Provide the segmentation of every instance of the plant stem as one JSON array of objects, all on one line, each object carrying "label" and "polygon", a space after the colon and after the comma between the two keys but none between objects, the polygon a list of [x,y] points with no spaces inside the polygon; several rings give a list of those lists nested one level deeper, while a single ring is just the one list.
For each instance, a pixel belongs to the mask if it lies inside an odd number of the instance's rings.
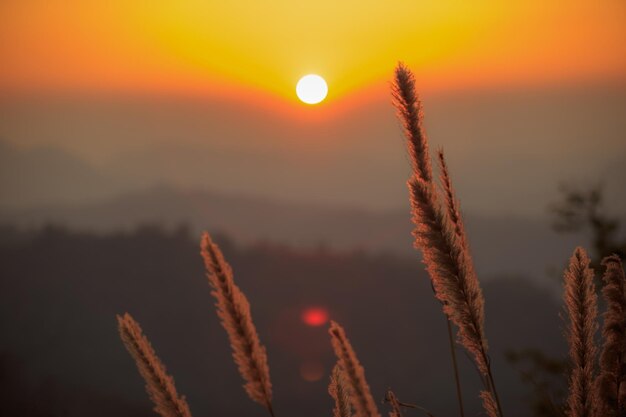
[{"label": "plant stem", "polygon": [[494,396],[498,409],[500,417],[503,417],[502,409],[497,391],[491,369],[490,359],[483,348],[481,353],[487,366],[488,388]]},{"label": "plant stem", "polygon": [[460,416],[465,417],[462,396],[460,380],[456,355],[455,346],[453,338],[452,325],[449,319],[446,316],[446,318],[451,356],[453,365],[455,380],[457,397],[459,406]]}]

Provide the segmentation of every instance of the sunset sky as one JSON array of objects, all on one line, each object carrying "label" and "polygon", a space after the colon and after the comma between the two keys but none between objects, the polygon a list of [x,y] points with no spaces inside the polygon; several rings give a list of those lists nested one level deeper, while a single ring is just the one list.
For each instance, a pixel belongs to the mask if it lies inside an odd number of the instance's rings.
[{"label": "sunset sky", "polygon": [[301,75],[311,72],[322,74],[331,85],[330,98],[337,99],[388,80],[390,71],[397,60],[403,60],[414,69],[421,83],[431,89],[532,85],[626,79],[626,3],[616,0],[557,2],[552,1],[348,1],[320,0],[312,2],[277,1],[101,1],[89,0],[49,1],[30,0],[26,1],[4,1],[0,7],[0,54],[4,63],[0,68],[0,86],[3,91],[64,90],[91,92],[128,92],[147,91],[238,95],[268,94],[285,99],[294,99],[294,84]]},{"label": "sunset sky", "polygon": [[[253,193],[281,199],[380,208],[404,205],[407,168],[400,132],[390,104],[389,84],[395,64],[402,60],[413,69],[426,106],[426,124],[435,146],[445,146],[469,209],[521,212],[533,201],[535,213],[542,212],[560,182],[573,179],[593,182],[621,175],[626,142],[626,3],[620,0],[580,1],[363,1],[163,1],[28,0],[0,2],[0,139],[25,152],[42,146],[67,152],[102,175],[116,177],[116,182],[144,187],[157,182],[237,193]],[[297,80],[308,72],[322,75],[330,86],[327,99],[314,107],[299,102],[294,91]],[[502,195],[512,187],[529,192],[518,202]]]}]

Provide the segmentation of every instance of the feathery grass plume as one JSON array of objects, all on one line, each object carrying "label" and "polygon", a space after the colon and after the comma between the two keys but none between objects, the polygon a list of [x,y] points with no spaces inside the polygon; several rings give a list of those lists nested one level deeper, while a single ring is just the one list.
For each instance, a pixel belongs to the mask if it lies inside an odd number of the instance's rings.
[{"label": "feathery grass plume", "polygon": [[427,182],[432,182],[432,171],[429,156],[427,139],[423,127],[423,114],[421,101],[415,91],[414,84],[414,77],[412,73],[403,63],[399,63],[395,71],[395,79],[392,88],[392,97],[400,119],[404,128],[405,135],[408,141],[409,152],[411,157],[413,170],[421,178]]},{"label": "feathery grass plume", "polygon": [[369,386],[366,381],[364,369],[359,362],[354,351],[341,326],[332,320],[329,330],[332,345],[342,371],[350,388],[350,398],[357,417],[381,417],[371,394]]},{"label": "feathery grass plume", "polygon": [[[491,371],[487,348],[487,342],[484,332],[484,299],[473,266],[460,216],[455,216],[459,211],[451,186],[448,186],[451,197],[448,205],[453,204],[453,215],[459,219],[455,224],[438,203],[430,166],[426,136],[423,130],[421,105],[416,95],[413,75],[405,65],[399,63],[395,73],[395,84],[393,90],[394,103],[404,126],[414,171],[408,182],[412,211],[412,219],[416,227],[414,231],[415,245],[421,252],[437,298],[442,302],[444,313],[459,328],[458,337],[459,341],[472,355],[479,371],[483,377],[487,388],[493,395],[498,406],[498,415],[503,416]],[[450,182],[446,166],[444,182]]]},{"label": "feathery grass plume", "polygon": [[331,375],[328,390],[329,393],[335,402],[335,407],[333,411],[333,417],[352,417],[351,408],[351,403],[349,389],[339,363],[333,369]]},{"label": "feathery grass plume", "polygon": [[[440,180],[445,199],[445,204],[447,209],[448,219],[453,226],[456,236],[467,255],[466,258],[469,262],[468,268],[474,269],[469,254],[469,246],[467,240],[464,226],[458,202],[454,190],[452,186],[448,168],[444,155],[444,151],[440,148],[437,153],[440,171]],[[455,379],[460,416],[464,417],[464,411],[460,381],[458,374],[458,366],[451,336],[451,327],[449,319],[448,322],[448,330],[450,341],[453,366],[455,375]]]},{"label": "feathery grass plume", "polygon": [[[467,256],[449,220],[437,202],[436,195],[431,176],[423,173],[430,173],[430,166],[414,156],[413,163],[417,167],[413,176],[408,180],[413,215],[412,219],[416,227],[414,233],[416,247],[421,250],[438,299],[444,304],[444,313],[458,326],[461,343],[475,356],[478,367],[483,374],[487,374],[487,366],[482,357],[482,351],[487,349],[484,334],[484,301],[475,275],[470,275]],[[413,75],[401,63],[396,70],[396,83],[393,96],[402,95],[394,100],[401,118],[416,117],[421,118],[421,111],[412,111],[405,106],[417,106]],[[424,133],[414,134],[424,141],[423,152],[418,155],[428,162],[427,146]],[[403,120],[405,125],[422,127],[420,121]],[[414,141],[411,137],[407,138],[410,144]],[[408,136],[410,131],[406,128]]]},{"label": "feathery grass plume", "polygon": [[219,248],[211,239],[208,233],[204,233],[201,242],[201,252],[207,272],[207,277],[213,290],[211,294],[216,298],[217,313],[228,336],[232,349],[232,355],[241,375],[246,382],[244,388],[251,399],[266,407],[271,415],[274,416],[271,401],[272,396],[270,376],[265,347],[261,344],[251,316],[249,303],[246,297],[235,284],[231,267],[225,260]]},{"label": "feathery grass plume", "polygon": [[148,340],[143,334],[140,325],[127,313],[122,316],[117,315],[118,327],[121,338],[126,348],[135,361],[138,369],[146,384],[146,390],[155,405],[154,410],[163,417],[192,417],[184,396],[179,396],[176,390],[173,378],[166,373],[165,367],[157,356]]},{"label": "feathery grass plume", "polygon": [[439,149],[437,152],[441,178],[441,186],[444,194],[448,217],[461,244],[468,251],[468,245],[464,226],[459,206],[459,204],[452,186],[448,167],[445,158],[443,149]]},{"label": "feathery grass plume", "polygon": [[483,390],[480,394],[483,403],[483,407],[486,412],[488,417],[498,417],[498,407],[493,395],[490,391]]},{"label": "feathery grass plume", "polygon": [[567,335],[569,344],[569,352],[572,364],[568,401],[568,417],[591,417],[596,406],[596,397],[593,383],[596,353],[596,348],[594,344],[594,336],[597,326],[596,320],[597,310],[593,271],[589,267],[590,260],[583,248],[578,247],[570,259],[569,265],[564,274],[565,303],[569,319],[569,323]]},{"label": "feathery grass plume", "polygon": [[601,264],[606,268],[603,277],[605,284],[602,292],[607,304],[607,310],[604,314],[604,320],[602,332],[604,343],[600,357],[600,372],[596,380],[596,386],[598,398],[598,411],[596,415],[608,417],[626,416],[626,294],[625,290],[626,284],[626,279],[620,258],[616,255],[605,257]]}]

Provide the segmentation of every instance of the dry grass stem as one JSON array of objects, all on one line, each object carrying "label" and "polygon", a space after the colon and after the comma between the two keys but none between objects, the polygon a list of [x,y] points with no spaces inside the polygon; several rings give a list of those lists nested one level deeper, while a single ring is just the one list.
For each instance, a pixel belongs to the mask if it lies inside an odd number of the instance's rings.
[{"label": "dry grass stem", "polygon": [[444,312],[459,329],[458,334],[459,342],[471,353],[488,389],[493,395],[498,406],[498,415],[502,416],[487,353],[487,342],[484,332],[484,300],[469,251],[457,201],[454,195],[445,161],[442,154],[440,158],[444,168],[442,181],[448,210],[444,210],[438,202],[436,190],[433,184],[426,137],[423,129],[421,105],[415,92],[414,78],[411,71],[400,63],[396,69],[393,96],[398,115],[403,123],[413,167],[413,174],[408,182],[412,212],[412,219],[416,227],[414,231],[415,245],[421,252],[437,298],[442,302]]},{"label": "dry grass stem", "polygon": [[445,199],[445,203],[447,210],[448,218],[454,228],[455,233],[460,241],[461,245],[468,250],[468,245],[464,226],[461,215],[459,203],[457,199],[452,185],[448,167],[445,158],[443,149],[439,149],[437,153],[441,177],[440,180]]},{"label": "dry grass stem", "polygon": [[572,364],[568,401],[568,417],[589,417],[593,416],[596,398],[593,382],[596,353],[596,348],[594,344],[594,336],[597,327],[596,320],[597,313],[596,296],[593,280],[595,276],[589,266],[590,261],[584,249],[578,247],[575,251],[564,274],[565,303],[569,319],[569,323],[567,335],[569,344],[569,351]]},{"label": "dry grass stem", "polygon": [[484,301],[481,290],[466,252],[447,221],[444,213],[433,199],[434,189],[420,179],[413,177],[409,182],[413,220],[416,226],[414,233],[416,247],[420,249],[434,288],[436,297],[443,303],[443,309],[445,313],[459,329],[459,341],[474,357],[480,372],[484,375],[488,375],[488,363],[486,358],[487,344],[484,334]]},{"label": "dry grass stem", "polygon": [[597,416],[613,417],[626,416],[626,295],[625,291],[626,279],[620,258],[616,255],[611,255],[602,261],[605,271],[603,278],[605,285],[602,292],[607,305],[607,310],[604,314],[604,320],[602,332],[604,342],[600,358],[600,371],[596,384],[598,399],[598,409]]},{"label": "dry grass stem", "polygon": [[364,369],[359,362],[353,349],[345,334],[344,329],[332,320],[329,331],[331,338],[331,342],[341,370],[345,376],[347,383],[350,388],[350,398],[357,417],[381,417],[371,394],[369,386],[366,381]]},{"label": "dry grass stem", "polygon": [[[459,205],[452,185],[448,167],[445,158],[443,149],[439,149],[437,153],[440,171],[440,177],[441,185],[444,195],[444,199],[448,215],[448,219],[453,226],[456,236],[467,255],[466,258],[471,263],[471,258],[469,255],[469,247],[461,214]],[[452,340],[450,340],[451,346],[451,353],[454,371],[457,394],[457,400],[459,404],[460,417],[465,417],[460,380],[458,373],[458,367],[456,358],[456,354],[452,345]],[[448,319],[448,331],[450,335],[451,329],[450,322]],[[470,266],[473,271],[473,265]]]},{"label": "dry grass stem", "polygon": [[481,391],[480,396],[482,400],[483,404],[483,408],[484,408],[486,412],[488,417],[498,417],[498,407],[493,395],[490,391]]},{"label": "dry grass stem", "polygon": [[155,405],[154,410],[163,417],[192,417],[184,397],[179,395],[176,390],[173,378],[166,373],[165,367],[157,356],[148,340],[143,334],[140,325],[127,313],[122,316],[117,315],[118,327],[121,338],[126,348],[135,361],[138,369],[146,384],[146,390]]},{"label": "dry grass stem", "polygon": [[[412,219],[416,227],[414,234],[416,247],[421,250],[438,299],[444,304],[444,311],[459,329],[460,341],[474,356],[481,373],[486,374],[488,365],[482,356],[487,347],[484,332],[484,302],[481,289],[474,273],[471,260],[455,231],[457,226],[452,224],[438,203],[431,177],[425,176],[422,172],[428,172],[430,165],[422,166],[423,161],[414,158],[413,163],[419,167],[409,181],[410,196],[413,215]],[[402,99],[395,99],[401,119],[409,114],[421,117],[421,111],[411,111],[402,107],[407,103],[415,103],[415,90],[412,73],[402,65],[396,71],[396,94],[400,92],[407,96]],[[421,122],[404,121],[405,125],[421,126]],[[424,152],[419,154],[428,160],[427,145],[424,145]],[[425,134],[416,135],[425,141]],[[409,144],[413,140],[408,138]]]},{"label": "dry grass stem", "polygon": [[452,333],[452,324],[450,320],[446,317],[446,322],[449,342],[449,346],[451,355],[451,359],[453,367],[457,400],[459,408],[459,417],[465,417],[462,392],[458,367],[458,363],[456,353],[455,345]]},{"label": "dry grass stem", "polygon": [[428,143],[423,126],[423,114],[422,105],[416,92],[414,86],[414,77],[410,70],[403,64],[399,63],[395,72],[395,79],[392,88],[392,95],[399,118],[403,125],[405,135],[407,139],[413,170],[420,178],[426,182],[432,182],[432,171],[428,149]]},{"label": "dry grass stem", "polygon": [[213,290],[211,294],[216,298],[217,313],[228,336],[232,350],[232,355],[241,375],[246,382],[244,387],[250,398],[266,407],[272,416],[274,415],[271,403],[272,394],[269,370],[265,347],[261,344],[251,316],[249,303],[246,297],[234,283],[232,270],[217,246],[206,232],[201,239],[201,252],[205,265],[209,282]]},{"label": "dry grass stem", "polygon": [[352,414],[351,409],[351,403],[349,389],[342,370],[338,363],[333,369],[330,379],[330,383],[328,389],[329,393],[336,403],[333,411],[333,417],[351,417]]}]

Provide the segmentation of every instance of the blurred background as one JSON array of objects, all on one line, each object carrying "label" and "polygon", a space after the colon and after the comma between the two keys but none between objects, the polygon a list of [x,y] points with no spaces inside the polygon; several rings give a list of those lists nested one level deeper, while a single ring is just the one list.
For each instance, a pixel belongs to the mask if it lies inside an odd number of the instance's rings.
[{"label": "blurred background", "polygon": [[[334,361],[327,332],[329,318],[343,324],[358,354],[381,410],[385,388],[392,387],[402,401],[418,404],[438,416],[456,414],[454,383],[444,317],[412,241],[406,183],[410,170],[400,126],[391,107],[390,82],[398,59],[413,69],[423,102],[431,149],[444,147],[466,220],[472,250],[486,299],[486,324],[496,379],[507,416],[556,415],[552,405],[562,402],[566,370],[560,275],[575,245],[587,247],[597,267],[602,256],[625,252],[626,193],[626,5],[619,0],[581,1],[570,3],[527,1],[314,2],[116,1],[26,1],[0,2],[0,335],[0,412],[15,416],[153,416],[141,379],[117,335],[115,315],[128,311],[138,320],[196,415],[260,416],[266,413],[246,397],[215,312],[199,254],[200,231],[213,232],[234,269],[236,281],[249,298],[262,342],[267,345],[277,415],[320,416],[332,413],[327,384]],[[330,85],[327,99],[314,107],[297,101],[296,80],[310,72],[321,74]],[[470,362],[459,347],[464,398],[469,415],[480,415],[479,381]]]}]

